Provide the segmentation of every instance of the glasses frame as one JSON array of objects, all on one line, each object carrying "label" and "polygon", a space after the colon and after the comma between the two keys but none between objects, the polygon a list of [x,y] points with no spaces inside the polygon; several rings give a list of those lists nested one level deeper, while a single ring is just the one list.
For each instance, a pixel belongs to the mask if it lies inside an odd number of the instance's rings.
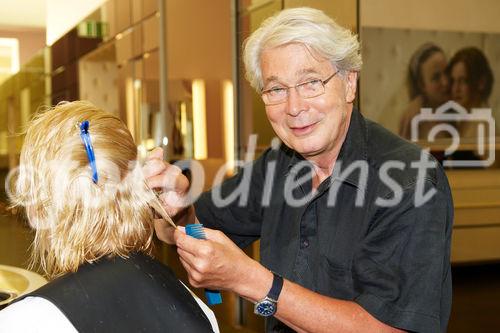
[{"label": "glasses frame", "polygon": [[[275,89],[276,88],[267,89],[262,91],[261,93],[261,97],[263,101],[266,106],[276,105],[284,103],[288,98],[289,96],[289,90],[293,88],[295,89],[297,93],[300,97],[305,99],[314,98],[322,95],[326,92],[325,86],[328,82],[340,72],[340,70],[336,70],[331,76],[324,80],[320,80],[316,79],[307,81],[305,82],[299,83],[293,86],[288,86],[280,87],[280,89],[285,89],[286,91],[286,96],[283,100],[283,101],[271,103],[265,100],[267,99],[266,94]],[[303,97],[297,88],[301,86],[303,86],[310,83],[315,81],[319,81],[322,83],[323,91],[320,93],[316,95],[308,97]]]}]

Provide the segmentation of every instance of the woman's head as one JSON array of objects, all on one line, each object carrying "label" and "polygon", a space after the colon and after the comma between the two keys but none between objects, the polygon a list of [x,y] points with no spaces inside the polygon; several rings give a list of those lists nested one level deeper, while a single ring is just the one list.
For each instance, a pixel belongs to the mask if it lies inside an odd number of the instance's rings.
[{"label": "woman's head", "polygon": [[[19,170],[12,199],[14,205],[24,206],[29,222],[35,230],[33,249],[33,258],[50,277],[76,270],[84,262],[91,262],[108,255],[124,256],[133,251],[149,252],[153,233],[152,214],[147,202],[155,197],[147,187],[137,163],[137,149],[130,133],[121,120],[113,115],[97,108],[89,102],[79,101],[61,104],[37,115],[29,125],[21,152]],[[80,134],[79,124],[85,120],[89,122],[89,133],[94,152],[99,180],[94,183],[87,153]]]},{"label": "woman's head", "polygon": [[448,79],[446,75],[446,58],[444,53],[441,48],[436,45],[430,43],[426,43],[419,48],[413,55],[410,61],[408,72],[408,82],[409,94],[410,100],[422,95],[425,104],[432,106],[436,106],[440,105],[448,100]]},{"label": "woman's head", "polygon": [[260,65],[262,51],[293,43],[302,44],[324,58],[329,60],[337,69],[344,72],[351,71],[357,72],[361,70],[362,63],[359,44],[356,36],[347,29],[340,26],[320,10],[304,7],[298,8],[286,9],[267,19],[245,42],[243,54],[247,78],[254,89],[261,91],[263,87],[261,64]]},{"label": "woman's head", "polygon": [[486,104],[491,93],[494,80],[491,68],[484,54],[478,49],[474,47],[470,47],[459,50],[452,58],[448,66],[448,70],[451,81],[451,90],[452,98],[466,108],[477,107]]}]

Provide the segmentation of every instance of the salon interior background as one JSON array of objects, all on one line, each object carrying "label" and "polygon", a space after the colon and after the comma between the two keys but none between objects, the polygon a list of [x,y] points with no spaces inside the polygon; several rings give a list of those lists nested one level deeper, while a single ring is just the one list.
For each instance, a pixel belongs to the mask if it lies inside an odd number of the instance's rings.
[{"label": "salon interior background", "polygon": [[[500,10],[500,2],[493,0],[468,1],[326,0],[211,0],[108,0],[46,0],[0,0],[0,166],[3,178],[17,163],[23,136],[13,135],[21,132],[31,115],[42,105],[54,104],[62,100],[87,99],[105,109],[116,113],[126,122],[142,152],[157,145],[166,146],[169,160],[195,158],[204,165],[207,188],[211,185],[215,173],[222,164],[244,158],[249,134],[258,133],[257,150],[263,150],[275,136],[267,121],[261,101],[244,80],[240,55],[241,42],[264,19],[279,9],[304,5],[319,8],[360,35],[363,47],[364,69],[361,75],[358,105],[363,113],[396,132],[397,122],[408,99],[405,93],[404,74],[411,53],[424,41],[439,42],[449,57],[460,48],[473,45],[482,49],[487,56],[496,78],[500,78],[500,25],[496,17]],[[500,311],[499,306],[468,298],[473,292],[466,288],[467,276],[486,270],[486,280],[496,265],[477,265],[486,262],[498,262],[500,255],[500,171],[497,163],[488,168],[472,170],[447,170],[455,200],[455,219],[453,243],[453,261],[457,277],[465,282],[457,287],[450,331],[460,333],[467,324],[486,325],[479,318],[492,311]],[[30,235],[25,226],[4,209],[1,214],[7,217],[0,225],[0,264],[25,266]],[[251,313],[251,306],[231,295],[225,295],[226,301],[216,312],[220,320],[232,327],[260,331],[263,323]],[[183,275],[171,250],[159,244],[157,255]],[[496,119],[500,108],[500,91],[497,84],[489,101]],[[499,295],[500,286],[488,283],[487,293]],[[258,244],[247,250],[258,259]],[[460,304],[461,298],[476,306],[469,308]],[[1,193],[1,207],[6,205],[5,193]]]}]

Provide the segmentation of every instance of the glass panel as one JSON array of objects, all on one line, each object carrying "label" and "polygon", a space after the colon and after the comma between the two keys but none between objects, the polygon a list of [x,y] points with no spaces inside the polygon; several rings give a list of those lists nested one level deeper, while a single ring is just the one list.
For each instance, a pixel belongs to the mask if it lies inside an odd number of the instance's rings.
[{"label": "glass panel", "polygon": [[19,42],[17,38],[0,38],[0,83],[2,82],[15,72],[19,70]]},{"label": "glass panel", "polygon": [[139,106],[141,118],[141,132],[139,136],[143,145],[145,145],[148,150],[154,147],[162,144],[165,134],[161,126],[157,126],[162,122],[160,111],[160,100],[159,69],[159,59],[158,50],[156,50],[145,54],[144,58],[138,60],[137,66],[141,66],[141,72],[140,85],[141,89]]},{"label": "glass panel", "polygon": [[[202,165],[204,173],[204,189],[211,187],[220,168],[228,160],[234,158],[234,154],[228,154],[227,150],[234,150],[234,93],[232,88],[233,76],[233,53],[232,32],[234,21],[231,17],[232,1],[222,0],[205,1],[193,0],[170,0],[164,2],[165,8],[164,12],[166,52],[164,62],[167,68],[166,92],[167,91],[165,130],[168,135],[168,160],[173,161],[193,158]],[[239,324],[236,319],[239,312],[236,307],[236,295],[223,292],[223,303],[214,309],[219,322],[228,325]],[[179,263],[169,258],[171,267],[182,269]],[[232,148],[225,148],[225,143],[232,143]],[[199,175],[194,175],[197,181],[201,181]],[[227,123],[227,128],[223,125]]]},{"label": "glass panel", "polygon": [[18,155],[22,146],[23,138],[19,133],[22,133],[31,117],[41,106],[50,104],[50,98],[48,95],[50,81],[46,81],[49,76],[48,71],[49,52],[48,48],[44,48],[35,54],[31,59],[21,66],[17,73],[7,78],[0,86],[0,167],[4,167],[8,165],[11,167],[17,166]]},{"label": "glass panel", "polygon": [[101,108],[117,114],[126,122],[139,147],[143,158],[147,150],[162,144],[165,136],[165,121],[160,115],[160,98],[159,17],[157,1],[128,0],[124,1],[110,0],[104,4],[92,18],[91,23],[102,28],[105,33],[104,42],[94,51],[82,58],[79,63],[80,97],[91,101]]},{"label": "glass panel", "polygon": [[250,135],[257,134],[257,154],[259,154],[269,146],[271,141],[276,136],[267,118],[263,102],[260,95],[253,89],[245,78],[245,74],[244,65],[241,57],[243,41],[250,36],[251,33],[256,30],[265,19],[282,9],[282,1],[259,1],[239,0],[238,17],[238,35],[241,40],[238,40],[239,58],[239,113],[241,118],[240,125],[239,140],[241,144],[239,151],[240,156],[244,156],[248,146]]},{"label": "glass panel", "polygon": [[119,115],[119,97],[117,81],[118,75],[118,68],[116,64],[116,50],[115,43],[111,43],[99,48],[83,57],[79,62],[79,95],[81,99],[88,100],[95,104],[98,107],[109,112]]},{"label": "glass panel", "polygon": [[192,86],[192,80],[169,80],[168,85],[168,111],[173,121],[173,125],[170,145],[173,151],[172,158],[175,159],[189,159],[194,157],[193,117]]},{"label": "glass panel", "polygon": [[[234,155],[227,152],[234,149],[234,121],[233,92],[227,93],[232,86],[233,76],[232,49],[231,2],[223,0],[208,2],[190,1],[169,1],[165,2],[166,42],[166,50],[168,106],[168,133],[169,141],[168,150],[169,158],[177,160],[193,157],[201,162],[205,170],[205,189],[213,184],[215,174],[228,158],[234,159]],[[232,148],[225,148],[225,143],[232,143]],[[227,119],[232,119],[228,124]]]}]

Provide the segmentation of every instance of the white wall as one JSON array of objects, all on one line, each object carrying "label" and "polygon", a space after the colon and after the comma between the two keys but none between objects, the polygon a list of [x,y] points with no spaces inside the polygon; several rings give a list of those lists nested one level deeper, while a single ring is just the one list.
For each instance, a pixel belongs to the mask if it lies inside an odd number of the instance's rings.
[{"label": "white wall", "polygon": [[47,45],[51,45],[83,19],[103,4],[107,0],[47,0],[46,27]]},{"label": "white wall", "polygon": [[500,13],[500,1],[495,0],[405,0],[360,0],[360,19],[362,27],[408,28],[413,29],[479,32],[483,32],[496,33],[500,32],[500,25],[498,22],[498,17]]},{"label": "white wall", "polygon": [[0,26],[15,27],[21,27],[44,28],[46,18],[45,14],[46,10],[46,0],[4,0],[0,2]]}]

